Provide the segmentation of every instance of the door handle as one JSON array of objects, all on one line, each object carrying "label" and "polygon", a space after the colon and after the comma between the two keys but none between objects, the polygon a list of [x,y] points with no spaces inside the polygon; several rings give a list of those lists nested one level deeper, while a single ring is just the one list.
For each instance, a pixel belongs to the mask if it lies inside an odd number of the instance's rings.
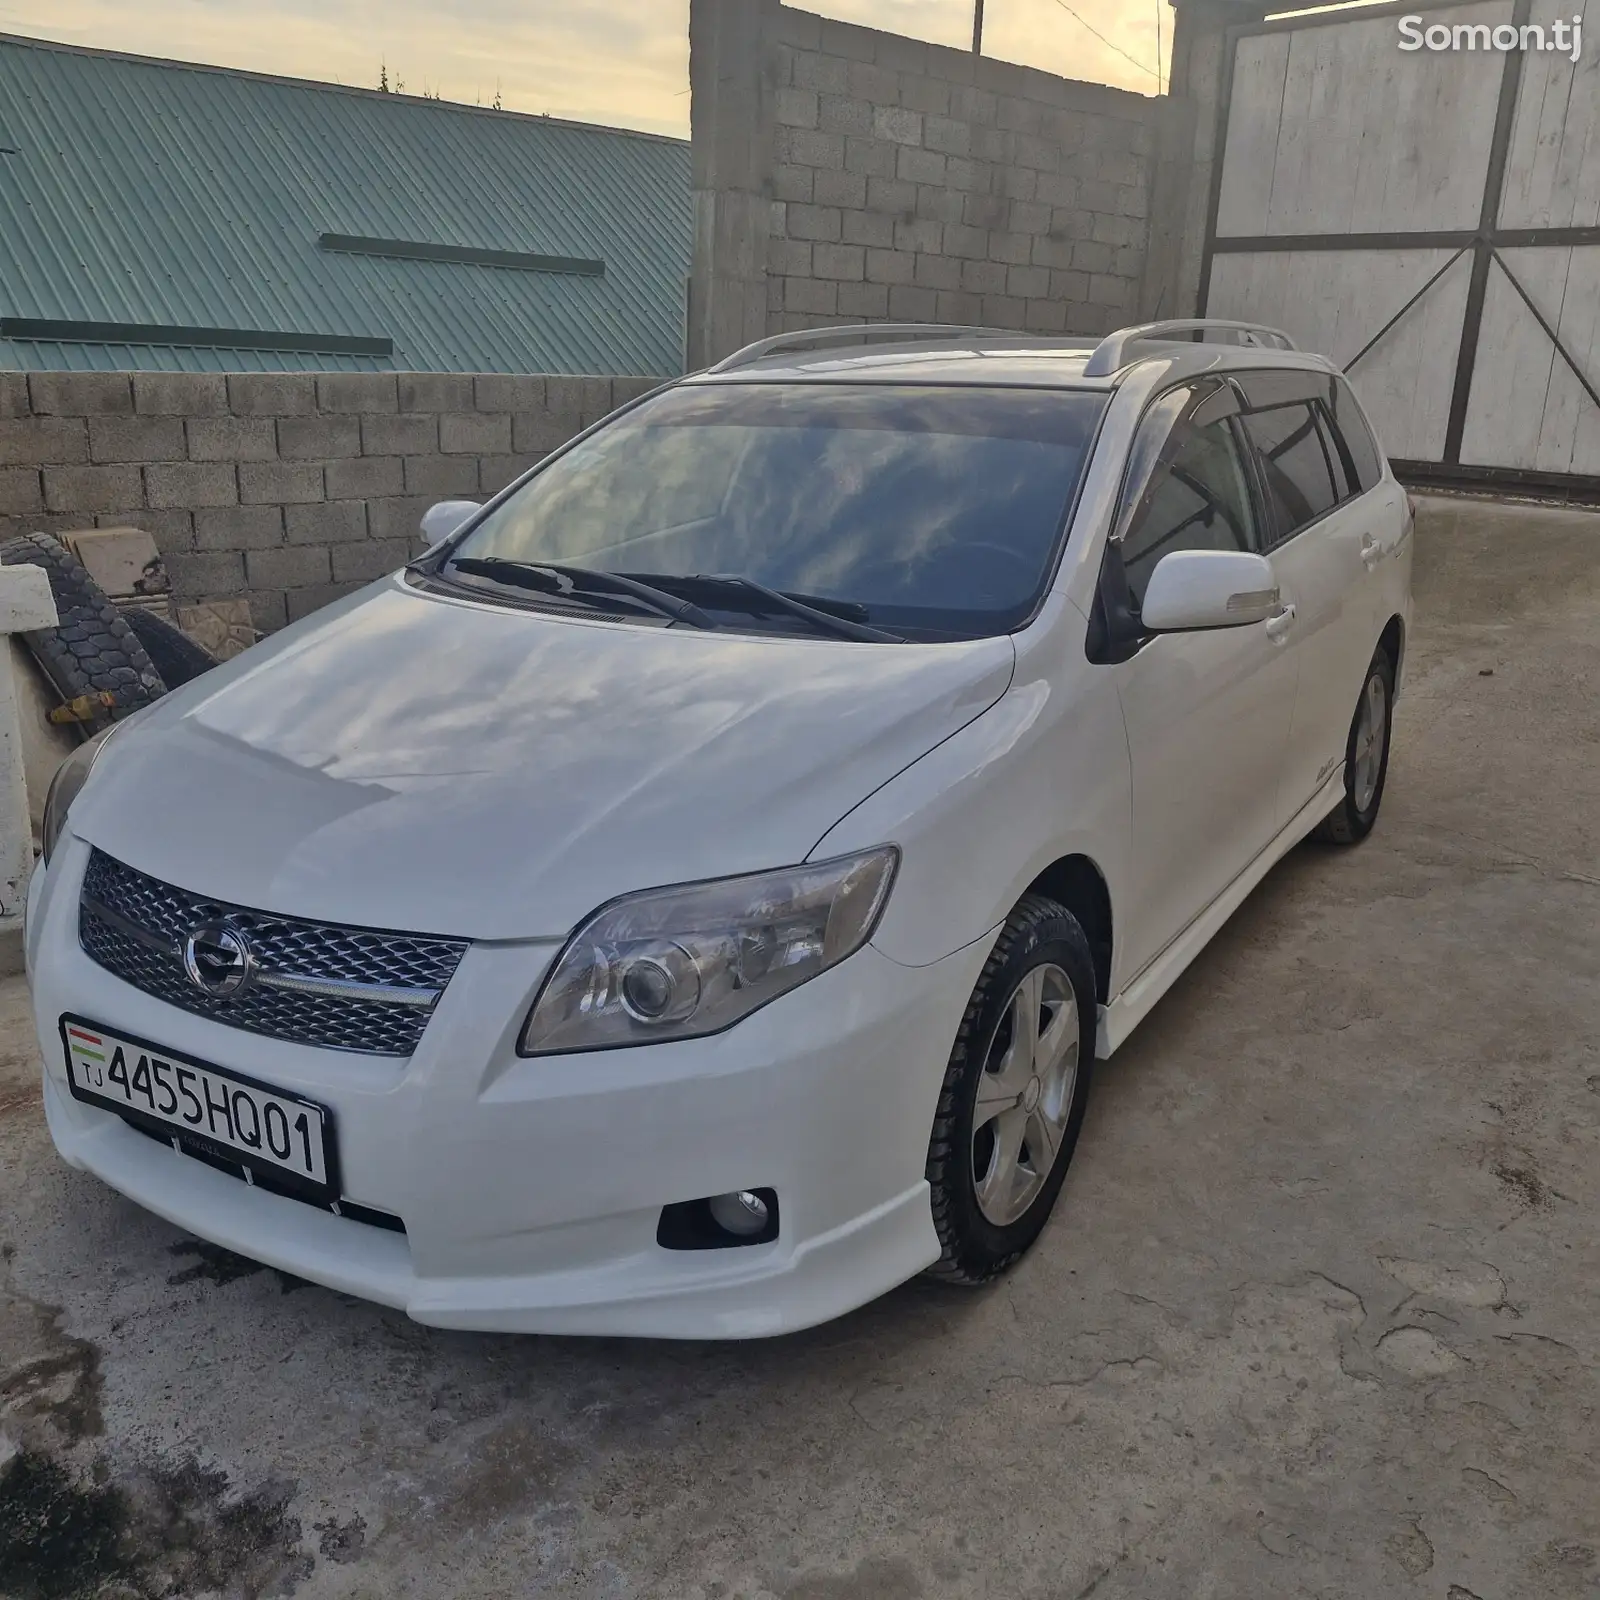
[{"label": "door handle", "polygon": [[1361,547],[1361,558],[1368,571],[1372,571],[1384,554],[1383,547],[1375,537],[1370,532],[1363,535]]},{"label": "door handle", "polygon": [[1283,641],[1296,618],[1296,607],[1292,603],[1284,605],[1281,611],[1266,621],[1265,628],[1268,638],[1277,645]]}]

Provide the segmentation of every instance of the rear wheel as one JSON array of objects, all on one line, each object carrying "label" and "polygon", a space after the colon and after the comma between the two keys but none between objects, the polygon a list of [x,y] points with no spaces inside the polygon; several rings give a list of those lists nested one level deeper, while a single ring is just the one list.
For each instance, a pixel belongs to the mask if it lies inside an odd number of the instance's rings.
[{"label": "rear wheel", "polygon": [[1027,895],[1009,917],[974,988],[950,1058],[930,1144],[927,1171],[942,1255],[929,1273],[946,1281],[977,1285],[1005,1270],[1031,1246],[1048,1220],[1072,1157],[1086,1106],[1093,1060],[1096,1012],[1092,956],[1083,928],[1065,907],[1041,896]]},{"label": "rear wheel", "polygon": [[1394,669],[1384,648],[1380,646],[1371,661],[1348,735],[1345,765],[1344,795],[1338,807],[1316,828],[1313,837],[1332,843],[1351,845],[1365,839],[1376,822],[1386,782],[1392,725]]}]

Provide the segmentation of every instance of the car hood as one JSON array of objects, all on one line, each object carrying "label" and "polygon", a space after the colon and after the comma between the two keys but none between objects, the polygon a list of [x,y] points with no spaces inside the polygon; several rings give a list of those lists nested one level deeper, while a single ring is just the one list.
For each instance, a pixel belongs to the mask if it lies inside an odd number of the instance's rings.
[{"label": "car hood", "polygon": [[206,896],[300,917],[484,939],[559,937],[602,902],[637,889],[798,863],[853,805],[1000,699],[1016,656],[1009,637],[939,645],[889,645],[692,631],[561,618],[421,592],[394,578],[328,608],[165,698],[110,741],[71,814],[73,832],[137,869]]}]

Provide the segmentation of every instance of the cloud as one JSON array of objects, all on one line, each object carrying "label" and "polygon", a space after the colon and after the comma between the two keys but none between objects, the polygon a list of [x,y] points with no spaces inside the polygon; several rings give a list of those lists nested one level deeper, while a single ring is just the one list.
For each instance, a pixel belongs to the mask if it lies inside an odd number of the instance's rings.
[{"label": "cloud", "polygon": [[[381,65],[410,92],[438,92],[451,99],[490,103],[498,91],[506,108],[681,135],[689,131],[687,0],[266,0],[140,0],[0,0],[0,29],[111,49],[375,88]],[[1151,92],[1156,80],[1098,40],[1055,0],[987,0],[986,53],[1070,76]],[[812,0],[812,9],[832,17],[964,48],[971,43],[972,0]],[[1171,15],[1165,0],[1071,0],[1074,9],[1137,62],[1154,64],[1157,7],[1169,42]]]}]

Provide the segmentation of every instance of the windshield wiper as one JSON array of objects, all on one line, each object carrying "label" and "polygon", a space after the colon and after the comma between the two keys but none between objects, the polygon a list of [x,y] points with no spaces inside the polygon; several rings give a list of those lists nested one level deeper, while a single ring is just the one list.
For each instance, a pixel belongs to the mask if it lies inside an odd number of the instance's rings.
[{"label": "windshield wiper", "polygon": [[451,561],[448,569],[540,591],[559,598],[583,601],[622,597],[653,613],[703,629],[716,630],[720,625],[693,603],[643,582],[620,574],[557,563],[522,562],[510,558],[462,556]]},{"label": "windshield wiper", "polygon": [[[885,643],[906,643],[902,636],[837,615],[794,595],[774,589],[742,575],[719,575],[697,574],[690,576],[651,574],[653,580],[662,584],[698,588],[708,602],[756,615],[778,613],[796,617],[838,637],[864,642]],[[736,600],[740,593],[747,597],[740,603]]]}]

